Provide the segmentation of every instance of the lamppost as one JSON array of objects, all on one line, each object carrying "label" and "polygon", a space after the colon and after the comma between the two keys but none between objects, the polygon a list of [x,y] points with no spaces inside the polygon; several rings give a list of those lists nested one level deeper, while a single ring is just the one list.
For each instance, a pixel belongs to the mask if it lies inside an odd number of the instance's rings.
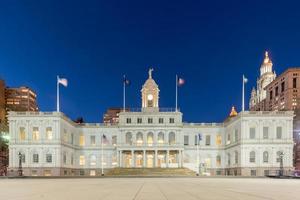
[{"label": "lamppost", "polygon": [[284,153],[282,152],[281,151],[279,155],[280,163],[280,167],[279,176],[283,176],[283,159]]},{"label": "lamppost", "polygon": [[22,155],[20,151],[18,154],[19,162],[18,175],[19,176],[23,176],[22,163]]}]

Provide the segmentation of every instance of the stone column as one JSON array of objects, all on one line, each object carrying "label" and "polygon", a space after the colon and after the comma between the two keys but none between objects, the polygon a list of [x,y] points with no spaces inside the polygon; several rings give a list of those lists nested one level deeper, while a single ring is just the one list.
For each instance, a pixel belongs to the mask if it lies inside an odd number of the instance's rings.
[{"label": "stone column", "polygon": [[123,156],[122,150],[121,150],[119,155],[120,157],[120,161],[119,166],[122,167],[123,167],[122,161],[123,162],[122,156]]},{"label": "stone column", "polygon": [[134,152],[135,151],[131,150],[131,167],[135,167],[135,161],[134,156]]},{"label": "stone column", "polygon": [[169,168],[169,150],[167,150],[166,161],[166,167]]},{"label": "stone column", "polygon": [[143,150],[143,167],[146,167],[146,152],[147,151]]},{"label": "stone column", "polygon": [[178,167],[181,168],[182,166],[182,150],[179,150],[178,153],[179,153],[178,162]]},{"label": "stone column", "polygon": [[156,149],[155,151],[155,167],[158,167],[158,158],[157,160],[158,157],[157,153],[158,155],[158,151]]}]

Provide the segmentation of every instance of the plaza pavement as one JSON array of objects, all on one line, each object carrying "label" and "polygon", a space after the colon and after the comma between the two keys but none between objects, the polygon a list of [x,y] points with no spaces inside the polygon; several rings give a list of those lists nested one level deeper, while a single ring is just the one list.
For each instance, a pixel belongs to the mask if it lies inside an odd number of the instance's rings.
[{"label": "plaza pavement", "polygon": [[290,179],[247,178],[93,178],[63,179],[0,179],[0,200],[35,200],[39,199],[56,200],[100,200],[104,199],[109,200],[125,200],[142,199],[146,200],[167,199],[190,200],[201,199],[216,200],[220,199],[229,200],[233,200],[237,199],[246,200],[250,199],[253,200],[265,199],[270,200],[295,200],[300,199],[300,180]]}]

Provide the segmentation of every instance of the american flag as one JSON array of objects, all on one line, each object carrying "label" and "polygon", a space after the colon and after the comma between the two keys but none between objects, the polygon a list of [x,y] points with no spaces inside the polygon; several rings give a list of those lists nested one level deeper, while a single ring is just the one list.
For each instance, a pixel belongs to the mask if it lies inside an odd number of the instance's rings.
[{"label": "american flag", "polygon": [[123,79],[123,83],[126,85],[130,85],[130,83],[131,83],[129,79],[128,80],[124,74]]},{"label": "american flag", "polygon": [[181,85],[185,84],[185,80],[179,77],[178,78],[178,86],[183,86]]}]

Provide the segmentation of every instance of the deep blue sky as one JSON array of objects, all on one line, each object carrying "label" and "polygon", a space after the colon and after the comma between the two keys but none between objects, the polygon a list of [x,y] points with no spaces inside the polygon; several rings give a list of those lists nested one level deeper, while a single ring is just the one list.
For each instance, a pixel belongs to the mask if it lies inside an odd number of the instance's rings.
[{"label": "deep blue sky", "polygon": [[122,106],[122,75],[126,74],[132,83],[127,92],[127,105],[131,107],[141,107],[140,89],[147,77],[148,67],[153,66],[155,70],[153,74],[160,88],[160,107],[175,107],[175,73],[186,79],[186,83],[179,91],[179,105],[186,121],[197,122],[221,122],[228,114],[232,105],[236,105],[239,111],[241,107],[241,78],[243,73],[250,79],[246,87],[247,107],[249,94],[256,81],[265,50],[269,50],[277,75],[290,66],[300,66],[300,3],[285,1],[281,3],[262,1],[171,1],[86,1],[23,0],[17,1],[0,0],[0,76],[6,80],[7,85],[11,87],[25,85],[33,88],[37,92],[40,111],[51,111],[56,109],[56,74],[69,80],[68,88],[61,87],[61,110],[73,119],[82,115],[87,122],[99,122],[106,109],[110,107]]}]

